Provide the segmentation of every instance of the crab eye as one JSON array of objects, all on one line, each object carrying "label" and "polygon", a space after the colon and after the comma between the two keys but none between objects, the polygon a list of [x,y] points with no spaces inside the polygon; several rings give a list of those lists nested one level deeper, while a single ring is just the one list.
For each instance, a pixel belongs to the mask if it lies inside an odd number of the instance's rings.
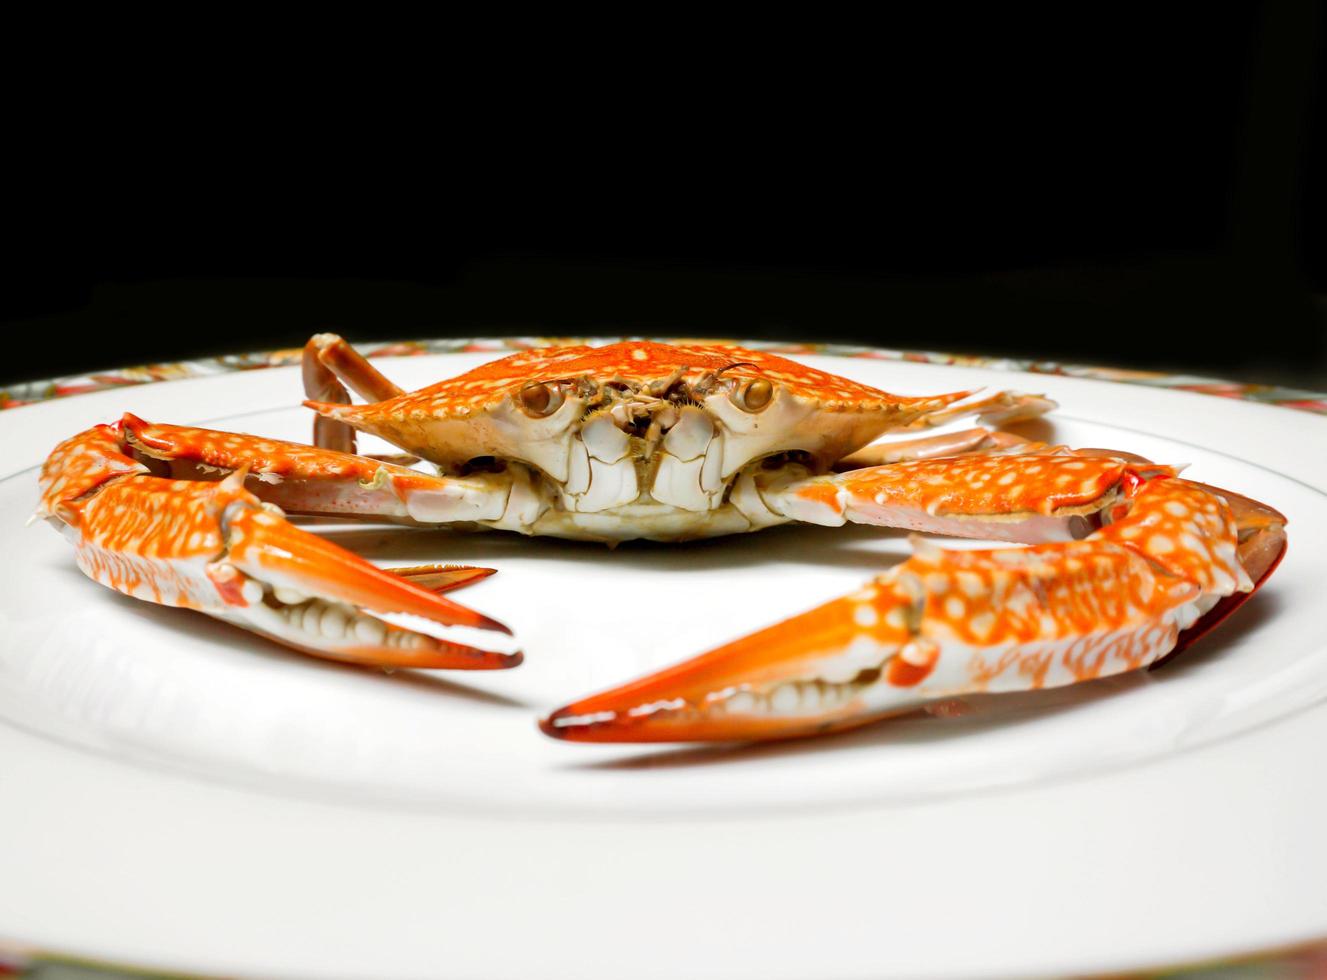
[{"label": "crab eye", "polygon": [[555,386],[544,383],[536,382],[527,385],[520,390],[518,397],[523,410],[528,414],[535,417],[544,417],[552,414],[561,406],[564,400],[564,395],[560,386]]},{"label": "crab eye", "polygon": [[753,413],[762,411],[771,401],[773,394],[772,384],[767,379],[756,379],[739,388],[734,394],[733,401],[737,406],[745,411]]}]

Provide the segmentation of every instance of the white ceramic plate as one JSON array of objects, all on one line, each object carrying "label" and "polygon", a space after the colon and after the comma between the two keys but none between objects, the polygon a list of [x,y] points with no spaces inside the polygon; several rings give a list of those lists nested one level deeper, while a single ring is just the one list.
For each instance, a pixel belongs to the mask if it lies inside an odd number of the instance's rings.
[{"label": "white ceramic plate", "polygon": [[[611,976],[834,977],[1085,972],[1178,962],[1327,936],[1327,848],[1319,831],[1327,793],[1320,756],[1327,743],[1327,651],[1321,621],[1327,527],[1327,419],[1212,397],[1069,378],[816,356],[804,361],[903,394],[989,385],[1047,392],[1062,404],[1051,434],[1056,441],[1131,449],[1277,506],[1291,518],[1291,551],[1270,584],[1216,635],[1165,669],[1055,692],[984,701],[964,719],[904,719],[832,739],[740,750],[566,745],[538,735],[533,718],[552,706],[674,661],[848,590],[907,552],[905,537],[876,529],[789,528],[683,546],[599,546],[488,535],[329,526],[326,530],[386,565],[438,560],[494,565],[501,573],[460,597],[515,628],[528,661],[513,673],[376,673],[305,659],[202,616],[126,600],[83,579],[61,539],[45,526],[21,527],[36,500],[33,467],[58,438],[129,409],[148,418],[303,439],[308,425],[293,368],[166,383],[39,405],[0,414],[0,557],[0,935],[47,949],[148,966],[269,976]],[[468,369],[491,355],[438,355],[384,362],[408,388]]]}]

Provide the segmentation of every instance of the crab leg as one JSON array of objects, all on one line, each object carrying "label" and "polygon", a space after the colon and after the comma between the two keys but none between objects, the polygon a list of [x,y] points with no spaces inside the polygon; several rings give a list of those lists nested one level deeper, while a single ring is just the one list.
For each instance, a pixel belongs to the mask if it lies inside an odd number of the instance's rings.
[{"label": "crab leg", "polygon": [[[1051,510],[1095,496],[1103,524],[1084,539],[984,551],[948,551],[920,542],[914,555],[859,591],[646,678],[566,706],[540,723],[546,734],[574,741],[696,741],[800,736],[851,727],[933,701],[973,693],[1036,689],[1103,677],[1153,664],[1225,615],[1270,574],[1284,551],[1284,517],[1261,504],[1175,478],[1166,469],[1099,460],[1073,472],[1080,486],[1051,485]],[[968,519],[999,506],[1020,508],[1032,500],[996,479],[967,489],[958,507]],[[1038,457],[980,459],[988,473],[1029,472]],[[811,496],[817,505],[846,512],[865,503]],[[929,515],[925,499],[911,502],[917,513]],[[924,497],[946,492],[937,487],[918,492]]]},{"label": "crab leg", "polygon": [[463,477],[435,476],[369,458],[284,441],[190,427],[153,424],[126,413],[120,424],[128,447],[146,461],[158,461],[164,475],[186,479],[213,479],[246,466],[249,471],[248,490],[292,513],[351,516],[429,524],[501,520],[513,499],[514,476],[506,473],[486,473]]},{"label": "crab leg", "polygon": [[1117,500],[1130,481],[1177,472],[1172,468],[1107,456],[1086,456],[1065,450],[993,456],[984,454],[908,461],[809,478],[775,477],[757,483],[764,504],[778,516],[833,527],[849,522],[902,528],[929,533],[1029,543],[1082,539],[1100,524],[1102,512]]},{"label": "crab leg", "polygon": [[467,587],[495,573],[495,569],[473,566],[434,564],[387,569],[390,573],[406,580],[437,595]]},{"label": "crab leg", "polygon": [[196,482],[151,476],[149,466],[134,457],[126,426],[101,425],[61,443],[43,467],[38,515],[52,519],[75,546],[78,565],[89,577],[124,594],[161,604],[191,608],[239,625],[315,656],[374,665],[490,669],[516,666],[522,655],[483,650],[383,621],[382,614],[405,614],[438,624],[511,632],[499,623],[435,593],[474,578],[474,574],[447,575],[437,567],[404,570],[404,575],[381,570],[341,547],[286,523],[279,509],[244,489],[248,469],[241,467],[220,481]]},{"label": "crab leg", "polygon": [[1032,441],[1008,432],[988,430],[982,426],[969,429],[914,439],[890,441],[872,444],[838,461],[834,466],[836,470],[843,471],[910,461],[975,454],[998,455],[1038,452],[1048,448],[1047,444]]},{"label": "crab leg", "polygon": [[974,415],[984,422],[994,425],[1001,425],[1038,418],[1057,407],[1057,403],[1043,396],[1013,391],[1000,391],[985,397],[971,400],[966,396],[940,408],[920,414],[909,422],[906,428],[917,429],[936,427],[965,416]]}]

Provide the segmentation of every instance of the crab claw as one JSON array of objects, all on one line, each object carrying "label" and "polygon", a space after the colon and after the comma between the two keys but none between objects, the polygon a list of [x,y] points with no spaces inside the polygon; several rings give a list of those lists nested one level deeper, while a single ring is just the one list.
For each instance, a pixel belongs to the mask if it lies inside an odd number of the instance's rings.
[{"label": "crab claw", "polygon": [[1227,490],[1198,483],[1190,484],[1220,497],[1230,509],[1237,529],[1237,557],[1253,584],[1252,590],[1225,595],[1192,626],[1180,633],[1175,649],[1152,665],[1153,669],[1162,666],[1222,623],[1256,592],[1267,581],[1283,559],[1287,548],[1286,517],[1273,507]]},{"label": "crab claw", "polygon": [[1084,539],[984,551],[947,551],[918,540],[915,555],[856,592],[664,671],[563,707],[541,722],[542,731],[559,739],[588,742],[698,741],[792,737],[846,728],[963,695],[1056,687],[1148,667],[1221,620],[1271,574],[1284,551],[1284,517],[1267,506],[1144,467],[1128,467],[1106,524]]},{"label": "crab claw", "polygon": [[[884,674],[893,684],[908,684],[932,655],[913,642],[908,627],[916,602],[904,583],[901,587],[875,587],[838,599],[650,676],[567,705],[540,721],[541,731],[558,739],[586,742],[706,741],[779,738],[813,734],[862,723],[889,712],[888,704],[872,704]],[[871,621],[871,637],[862,636],[862,622]]]},{"label": "crab claw", "polygon": [[[209,567],[209,575],[229,600],[223,616],[289,645],[323,657],[380,665],[464,669],[500,669],[518,665],[523,655],[483,650],[383,621],[377,614],[403,614],[438,624],[510,633],[505,625],[437,594],[423,575],[401,575],[376,567],[331,542],[293,526],[269,510],[241,505],[229,507],[223,521],[228,533],[229,550],[225,558]],[[238,589],[224,587],[227,578],[242,578]]]},{"label": "crab claw", "polygon": [[[510,632],[498,622],[435,593],[482,578],[489,570],[426,566],[393,572],[380,569],[332,543],[289,524],[274,505],[264,504],[244,487],[247,466],[218,482],[176,481],[122,469],[108,475],[90,471],[86,479],[52,479],[42,503],[74,544],[79,567],[93,579],[124,594],[152,602],[198,610],[316,656],[373,665],[481,669],[509,668],[521,662],[520,652],[495,652],[435,637],[425,623]],[[85,438],[84,445],[108,443],[116,433],[106,426]],[[405,626],[383,621],[394,613],[407,617]],[[97,459],[93,451],[83,451],[76,460]],[[93,493],[80,488],[94,482]]]}]

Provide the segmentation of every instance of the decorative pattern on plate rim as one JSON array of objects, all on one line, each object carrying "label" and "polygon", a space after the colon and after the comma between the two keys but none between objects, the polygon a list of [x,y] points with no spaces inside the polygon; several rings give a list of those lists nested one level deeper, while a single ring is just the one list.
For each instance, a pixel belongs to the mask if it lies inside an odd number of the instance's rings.
[{"label": "decorative pattern on plate rim", "polygon": [[[899,350],[844,344],[705,339],[705,343],[728,342],[785,355],[818,355],[924,363],[1075,377],[1181,390],[1262,403],[1327,415],[1327,393],[1248,383],[1223,381],[1191,375],[1064,364],[1042,360]],[[48,400],[152,382],[204,377],[233,372],[299,364],[302,348],[290,348],[124,368],[16,384],[0,389],[0,411]],[[519,337],[472,339],[432,339],[359,345],[368,357],[390,357],[442,353],[505,353],[558,344],[613,343],[623,338],[601,337]]]},{"label": "decorative pattern on plate rim", "polygon": [[[1191,980],[1318,980],[1327,974],[1327,942],[1283,948],[1258,954],[1111,974],[1082,974],[1082,980]],[[25,948],[0,940],[0,978],[20,978],[26,980],[166,980],[166,978],[204,980],[211,975],[171,972],[68,956]]]}]

